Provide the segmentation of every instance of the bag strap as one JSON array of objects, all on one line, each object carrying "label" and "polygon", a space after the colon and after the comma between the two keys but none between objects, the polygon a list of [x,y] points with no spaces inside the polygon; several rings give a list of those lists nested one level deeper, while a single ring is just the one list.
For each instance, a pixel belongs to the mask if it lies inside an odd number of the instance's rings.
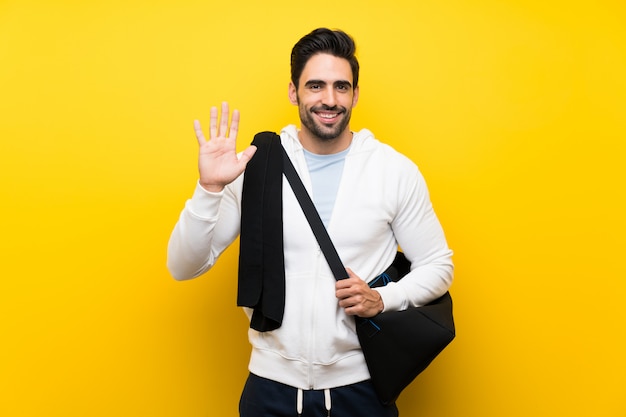
[{"label": "bag strap", "polygon": [[[323,223],[316,208],[289,157],[284,148],[281,146],[283,154],[283,172],[296,196],[309,223],[324,255],[336,280],[348,278],[347,272]],[[405,256],[403,252],[398,251],[393,262],[382,274],[377,277],[369,284],[372,288],[386,285],[390,281],[398,281],[403,277],[410,272],[411,263]]]},{"label": "bag strap", "polygon": [[[348,274],[324,225],[320,217],[318,212],[283,146],[283,171],[298,200],[309,223],[334,276],[337,281],[344,279],[349,278]],[[370,337],[379,332],[380,328],[372,319],[355,316],[356,325],[363,328],[365,333]]]},{"label": "bag strap", "polygon": [[336,280],[348,278],[348,274],[324,225],[315,206],[290,159],[284,147],[282,147],[283,155],[283,171],[294,193],[300,204],[325,257]]}]

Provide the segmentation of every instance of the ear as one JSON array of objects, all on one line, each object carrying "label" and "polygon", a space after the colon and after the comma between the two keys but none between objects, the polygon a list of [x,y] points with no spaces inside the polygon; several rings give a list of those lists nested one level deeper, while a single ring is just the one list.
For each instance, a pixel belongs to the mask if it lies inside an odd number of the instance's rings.
[{"label": "ear", "polygon": [[354,90],[353,96],[352,107],[354,107],[357,105],[359,96],[360,87],[358,85]]},{"label": "ear", "polygon": [[298,101],[297,92],[295,85],[291,82],[289,83],[288,92],[290,102],[294,105],[298,105]]}]

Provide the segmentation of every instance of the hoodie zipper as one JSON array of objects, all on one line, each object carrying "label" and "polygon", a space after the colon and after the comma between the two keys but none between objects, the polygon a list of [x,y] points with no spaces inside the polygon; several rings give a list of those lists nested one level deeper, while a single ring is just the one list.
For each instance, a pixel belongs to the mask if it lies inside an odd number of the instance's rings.
[{"label": "hoodie zipper", "polygon": [[317,303],[319,283],[318,277],[320,272],[320,259],[322,256],[321,248],[318,247],[316,251],[316,257],[314,278],[313,295],[313,311],[311,315],[309,344],[308,349],[308,381],[309,389],[314,389],[315,382],[313,375],[313,359],[316,352],[317,332],[317,327],[315,326],[317,314],[318,302]]}]

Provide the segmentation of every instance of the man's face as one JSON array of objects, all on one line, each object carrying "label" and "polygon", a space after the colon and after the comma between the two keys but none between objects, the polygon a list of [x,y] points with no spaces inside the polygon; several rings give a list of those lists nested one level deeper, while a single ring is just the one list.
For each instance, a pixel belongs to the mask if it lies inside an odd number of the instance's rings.
[{"label": "man's face", "polygon": [[303,131],[321,140],[332,140],[349,131],[349,124],[352,108],[356,105],[358,98],[358,88],[354,88],[352,84],[352,72],[349,62],[345,59],[321,52],[311,57],[305,66],[300,77],[298,89],[290,82],[289,93],[290,101],[298,106]]}]

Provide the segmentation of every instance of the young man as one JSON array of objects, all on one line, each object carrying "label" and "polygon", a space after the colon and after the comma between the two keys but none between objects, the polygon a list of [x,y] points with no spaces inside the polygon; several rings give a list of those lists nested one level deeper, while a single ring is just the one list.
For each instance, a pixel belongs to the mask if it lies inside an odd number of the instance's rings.
[{"label": "young man", "polygon": [[[353,316],[371,317],[383,311],[403,310],[410,306],[424,305],[446,293],[452,281],[452,255],[431,204],[425,182],[414,163],[388,146],[381,143],[368,130],[350,131],[351,112],[359,97],[358,77],[359,67],[352,38],[340,31],[317,29],[301,39],[292,49],[289,100],[299,108],[300,130],[291,124],[280,132],[281,142],[310,194],[349,274],[350,278],[336,282],[297,200],[285,178],[282,187],[282,239],[284,272],[284,299],[278,300],[285,312],[272,329],[253,326],[249,333],[252,350],[249,366],[250,374],[240,401],[240,416],[319,416],[331,413],[341,416],[398,416],[396,405],[384,405],[378,400],[369,380],[369,374],[355,331]],[[176,280],[195,278],[208,271],[222,252],[240,234],[242,189],[246,165],[255,155],[256,147],[251,146],[237,156],[235,144],[240,114],[234,110],[229,128],[229,107],[223,102],[219,119],[217,108],[211,108],[209,141],[205,139],[199,123],[194,122],[199,143],[199,180],[192,198],[187,203],[171,236],[168,248],[168,268]],[[399,245],[411,263],[411,272],[400,281],[372,290],[366,283],[386,269],[393,260]],[[245,312],[252,318],[253,311],[246,307]]]}]

